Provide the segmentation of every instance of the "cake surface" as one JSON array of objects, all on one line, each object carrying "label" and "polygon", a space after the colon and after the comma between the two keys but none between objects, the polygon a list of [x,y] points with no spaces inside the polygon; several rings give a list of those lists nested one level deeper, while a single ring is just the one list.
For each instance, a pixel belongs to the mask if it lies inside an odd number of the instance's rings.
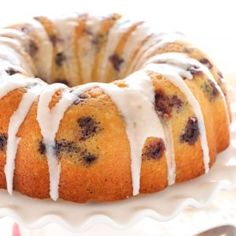
[{"label": "cake surface", "polygon": [[9,26],[0,30],[0,110],[2,114],[0,118],[0,188],[7,189],[10,195],[15,190],[31,197],[61,199],[77,202],[100,201],[111,201],[123,199],[143,193],[150,193],[160,191],[170,185],[188,180],[207,173],[215,161],[217,154],[229,146],[229,131],[230,115],[223,75],[213,63],[203,52],[187,41],[183,35],[178,33],[161,33],[150,27],[145,22],[128,20],[117,13],[101,17],[87,14],[80,15],[56,19],[45,17],[36,17],[28,22]]}]

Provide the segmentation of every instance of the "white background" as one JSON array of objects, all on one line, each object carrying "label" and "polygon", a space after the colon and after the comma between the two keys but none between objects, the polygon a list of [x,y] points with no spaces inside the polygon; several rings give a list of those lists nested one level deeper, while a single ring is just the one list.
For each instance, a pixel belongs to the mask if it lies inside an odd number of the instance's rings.
[{"label": "white background", "polygon": [[[136,17],[140,19],[149,21],[156,26],[157,31],[181,31],[188,35],[217,62],[218,65],[225,75],[236,75],[236,1],[232,0],[217,1],[209,0],[180,0],[176,1],[164,0],[160,1],[154,0],[111,0],[107,1],[103,0],[86,0],[82,1],[78,0],[0,0],[0,25],[2,26],[11,23],[22,21],[26,18],[37,15],[60,15],[67,14],[71,12],[85,12],[90,11],[98,13],[113,12],[123,13],[132,17]],[[146,224],[140,223],[138,230],[141,231],[141,226],[146,228],[142,228],[146,235],[156,235],[154,231],[149,231],[156,229],[154,220]],[[0,220],[0,236],[6,236],[10,235],[9,224],[13,223],[9,220],[4,221]],[[108,234],[112,235],[111,230]]]}]

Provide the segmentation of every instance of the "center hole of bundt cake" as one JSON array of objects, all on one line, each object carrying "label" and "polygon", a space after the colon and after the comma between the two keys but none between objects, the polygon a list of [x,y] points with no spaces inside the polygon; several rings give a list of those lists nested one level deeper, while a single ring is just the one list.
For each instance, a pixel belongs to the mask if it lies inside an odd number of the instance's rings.
[{"label": "center hole of bundt cake", "polygon": [[72,87],[92,82],[103,82],[108,83],[120,79],[126,78],[128,75],[142,67],[144,60],[143,53],[148,49],[151,44],[153,35],[148,36],[144,33],[147,29],[147,25],[142,21],[137,22],[128,20],[122,17],[118,14],[112,14],[107,17],[93,17],[86,14],[81,16],[69,18],[65,20],[59,19],[52,21],[46,17],[34,17],[36,28],[30,24],[23,24],[20,28],[13,26],[27,36],[24,42],[25,52],[29,55],[28,59],[32,59],[33,65],[26,60],[23,66],[26,71],[33,71],[34,76],[41,78],[48,83],[51,84],[60,82]]},{"label": "center hole of bundt cake", "polygon": [[[40,32],[28,23],[20,27],[20,31],[27,35],[28,40],[24,42],[25,50],[29,55],[33,63],[33,74],[50,84],[60,82],[72,87],[91,82],[103,82],[108,83],[120,79],[126,78],[128,75],[142,67],[145,57],[142,56],[146,49],[144,46],[148,45],[152,42],[152,38],[143,33],[147,26],[142,22],[134,22],[123,19],[117,14],[112,14],[111,16],[103,18],[96,17],[84,16],[74,19],[62,20],[58,19],[54,22],[44,17],[34,17],[40,30]],[[42,38],[42,32],[46,33]],[[32,67],[27,65],[22,67]]]},{"label": "center hole of bundt cake", "polygon": [[[66,53],[61,52],[56,54],[55,59],[55,63],[54,70],[52,70],[51,79],[43,79],[50,83],[63,83],[70,87],[71,87],[91,82],[104,82],[108,83],[126,77],[129,67],[123,58],[119,54],[115,53],[111,53],[108,57],[105,62],[95,63],[100,60],[97,57],[99,56],[95,54],[91,60],[86,60],[81,62],[82,66],[81,65],[77,67],[72,65],[73,64],[68,65]],[[93,51],[93,48],[88,49]]]}]

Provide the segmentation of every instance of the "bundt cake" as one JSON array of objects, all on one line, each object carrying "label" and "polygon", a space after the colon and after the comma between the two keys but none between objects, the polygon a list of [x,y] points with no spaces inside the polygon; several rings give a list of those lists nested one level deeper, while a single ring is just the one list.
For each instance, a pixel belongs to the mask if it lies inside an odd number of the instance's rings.
[{"label": "bundt cake", "polygon": [[0,188],[7,189],[10,195],[15,190],[31,197],[61,199],[78,202],[119,200],[143,193],[157,192],[171,185],[194,178],[208,172],[215,161],[216,154],[226,148],[229,143],[229,129],[230,115],[223,76],[211,60],[201,51],[188,42],[181,33],[156,33],[156,29],[140,21],[131,21],[117,14],[113,14],[101,17],[87,14],[81,14],[52,20],[46,17],[36,17],[26,23],[12,25],[0,30]]}]

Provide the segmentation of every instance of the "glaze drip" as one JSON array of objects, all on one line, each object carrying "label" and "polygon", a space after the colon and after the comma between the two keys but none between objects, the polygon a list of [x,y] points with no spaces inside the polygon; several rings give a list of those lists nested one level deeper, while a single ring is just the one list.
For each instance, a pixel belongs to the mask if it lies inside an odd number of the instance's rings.
[{"label": "glaze drip", "polygon": [[[43,142],[45,145],[46,150],[46,154],[48,158],[49,171],[50,175],[50,196],[53,200],[57,200],[58,196],[58,188],[60,177],[61,166],[57,159],[55,151],[55,140],[57,132],[59,128],[60,123],[64,116],[65,111],[71,106],[76,98],[76,96],[68,90],[66,86],[62,84],[52,84],[42,91],[40,95],[39,100],[37,114],[37,118],[41,131],[43,138]],[[48,104],[51,102],[53,95],[59,90],[63,91],[61,99],[50,109]]]},{"label": "glaze drip", "polygon": [[8,133],[8,137],[6,155],[6,163],[4,171],[5,171],[7,185],[7,189],[10,195],[11,193],[12,195],[13,187],[13,181],[15,165],[15,160],[17,152],[17,148],[21,138],[17,137],[17,133],[20,127],[28,113],[30,108],[43,89],[43,85],[38,85],[34,86],[27,91],[22,97],[20,104],[19,104],[17,109],[13,114],[11,117],[9,124]]},{"label": "glaze drip", "polygon": [[[197,60],[182,53],[163,53],[156,55],[165,45],[185,40],[183,35],[177,33],[171,34],[159,34],[142,22],[133,22],[123,18],[117,19],[108,31],[104,30],[103,18],[86,16],[80,17],[75,16],[64,19],[58,19],[52,22],[58,34],[59,39],[55,37],[49,37],[43,24],[35,20],[29,21],[29,27],[34,29],[35,39],[33,47],[30,38],[31,30],[3,29],[0,33],[0,99],[16,89],[24,90],[20,103],[10,119],[7,135],[2,138],[2,146],[6,147],[6,158],[5,173],[8,192],[12,195],[15,164],[15,160],[17,156],[17,149],[21,139],[17,134],[29,111],[34,102],[38,102],[37,107],[37,119],[42,137],[39,146],[40,154],[47,156],[50,184],[50,196],[53,200],[57,200],[59,196],[59,189],[61,165],[57,155],[58,144],[56,138],[62,120],[71,105],[79,105],[88,98],[83,93],[96,87],[100,88],[111,100],[115,105],[124,121],[130,148],[132,190],[133,196],[140,193],[140,177],[143,147],[147,138],[152,137],[161,141],[156,149],[148,154],[157,159],[164,153],[168,170],[167,180],[169,185],[175,184],[176,175],[175,150],[173,140],[173,131],[170,123],[162,117],[171,114],[169,107],[179,109],[183,105],[181,100],[175,95],[165,100],[166,104],[159,100],[159,105],[164,113],[155,108],[157,97],[153,80],[149,73],[159,74],[180,89],[193,109],[194,116],[189,123],[193,124],[193,130],[188,130],[182,135],[184,142],[192,144],[190,139],[193,135],[196,140],[199,136],[202,149],[205,172],[209,171],[209,150],[204,117],[200,104],[185,81],[192,80],[200,73],[207,77],[215,95],[219,94],[224,103],[226,115],[228,112],[226,100],[221,88],[211,73],[213,66],[208,59]],[[80,142],[84,142],[100,130],[99,123],[87,117],[81,117],[77,122],[81,130]],[[60,77],[56,79],[72,85],[85,83],[70,90],[66,85],[59,83],[49,85],[38,79],[32,78],[35,74],[52,84],[53,62],[64,69],[65,78]],[[84,153],[83,160],[85,167],[96,163],[97,156],[90,153]],[[24,60],[24,52],[18,48],[22,46],[27,51],[31,46],[34,52]],[[124,86],[120,87],[115,83],[101,83],[119,78],[124,78],[122,82]],[[54,106],[50,107],[53,96],[60,90],[60,98]],[[100,43],[104,43],[98,65],[95,62],[96,54],[101,48]],[[53,59],[53,49],[56,45],[58,53],[55,61]],[[88,83],[94,80],[92,76],[94,71],[99,82]],[[76,43],[71,39],[78,36]],[[123,48],[119,45],[124,39]],[[102,30],[106,31],[106,35],[101,34]],[[95,70],[97,66],[99,70]]]},{"label": "glaze drip", "polygon": [[177,68],[169,64],[149,64],[146,66],[146,70],[149,70],[165,76],[165,78],[175,85],[177,87],[184,93],[194,112],[197,118],[198,122],[200,135],[200,139],[203,151],[203,157],[205,172],[206,174],[209,170],[209,161],[210,159],[209,154],[209,150],[206,132],[206,129],[203,115],[200,104],[182,78],[180,74],[182,74],[183,70],[181,68],[177,67]]}]

